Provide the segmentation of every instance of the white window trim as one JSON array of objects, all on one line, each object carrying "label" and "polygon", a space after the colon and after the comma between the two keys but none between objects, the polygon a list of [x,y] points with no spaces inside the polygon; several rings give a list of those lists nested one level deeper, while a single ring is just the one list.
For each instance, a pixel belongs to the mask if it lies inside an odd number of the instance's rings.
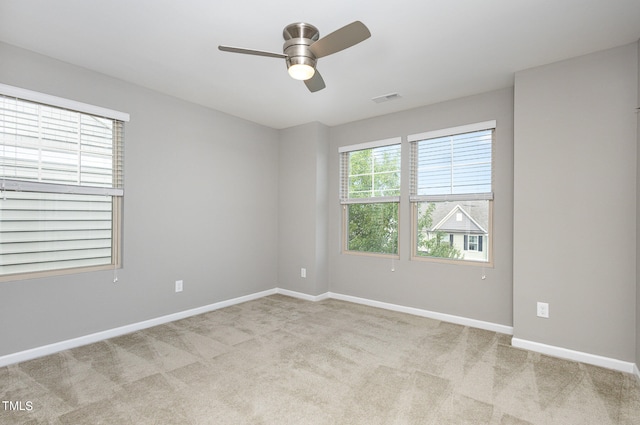
[{"label": "white window trim", "polygon": [[34,102],[40,103],[89,114],[126,122],[130,122],[130,114],[106,108],[42,93],[18,87],[8,85],[0,83],[0,94],[7,96],[14,97]]},{"label": "white window trim", "polygon": [[338,148],[338,152],[340,153],[357,151],[366,149],[370,149],[380,147],[401,144],[401,137],[395,137],[393,138],[385,139],[376,141],[366,142],[358,144],[343,146]]},{"label": "white window trim", "polygon": [[482,122],[465,125],[449,128],[430,131],[411,135],[408,136],[408,142],[414,142],[441,137],[452,136],[460,134],[492,129],[496,129],[496,120]]}]

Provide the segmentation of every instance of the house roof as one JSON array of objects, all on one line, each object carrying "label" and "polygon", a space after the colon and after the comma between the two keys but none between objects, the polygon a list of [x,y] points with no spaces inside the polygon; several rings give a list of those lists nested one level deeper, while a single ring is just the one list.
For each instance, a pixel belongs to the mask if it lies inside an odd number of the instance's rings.
[{"label": "house roof", "polygon": [[488,208],[479,206],[481,202],[487,201],[463,201],[458,203],[448,202],[436,203],[436,207],[432,214],[432,218],[435,225],[432,226],[431,231],[441,231],[449,233],[488,234]]}]

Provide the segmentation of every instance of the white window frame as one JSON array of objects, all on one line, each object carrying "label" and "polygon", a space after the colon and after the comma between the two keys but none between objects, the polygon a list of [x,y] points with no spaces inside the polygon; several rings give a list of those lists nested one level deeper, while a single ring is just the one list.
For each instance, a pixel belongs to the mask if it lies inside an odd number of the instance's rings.
[{"label": "white window frame", "polygon": [[[43,194],[90,195],[97,195],[105,197],[111,197],[111,264],[107,264],[61,268],[33,271],[22,271],[0,275],[0,282],[47,276],[68,274],[96,270],[115,269],[121,267],[122,237],[121,233],[122,211],[124,193],[123,180],[123,157],[124,141],[122,140],[124,123],[130,120],[129,114],[89,104],[4,84],[0,84],[0,95],[6,97],[70,111],[113,121],[118,123],[120,143],[113,147],[113,159],[117,164],[113,165],[113,180],[110,187],[102,186],[92,186],[79,182],[75,184],[53,183],[0,176],[0,190],[4,194],[12,192],[35,192]],[[0,148],[5,145],[0,143]]]},{"label": "white window frame", "polygon": [[[340,203],[342,207],[342,253],[360,255],[399,258],[400,246],[400,225],[399,221],[400,215],[400,195],[394,196],[379,196],[356,198],[350,198],[348,193],[349,181],[349,154],[353,152],[390,146],[398,146],[400,156],[402,151],[402,139],[398,137],[386,139],[339,147],[338,151],[340,159]],[[398,240],[396,253],[385,253],[351,250],[349,248],[349,231],[348,227],[349,217],[349,206],[356,204],[373,204],[396,203],[398,212]],[[401,160],[398,171],[402,174]],[[399,185],[398,189],[400,192],[401,188]]]},{"label": "white window frame", "polygon": [[[494,198],[493,189],[494,140],[492,140],[491,161],[491,184],[492,188],[490,192],[462,194],[417,195],[417,163],[418,159],[417,146],[420,141],[487,130],[493,130],[495,136],[496,120],[491,120],[466,125],[409,135],[407,139],[410,146],[410,159],[411,163],[410,180],[411,225],[412,242],[411,255],[411,260],[434,262],[440,262],[487,267],[493,267],[493,246],[489,246],[493,244],[493,202]],[[488,256],[487,261],[483,261],[422,256],[418,254],[418,207],[421,202],[476,201],[484,200],[488,202],[488,235],[483,241],[483,251],[488,250]]]},{"label": "white window frame", "polygon": [[[467,251],[481,252],[479,250],[479,238],[483,237],[481,236],[483,235],[466,235],[468,236],[467,247]],[[476,238],[474,242],[472,242],[472,238]],[[473,245],[474,247],[471,246]]]}]

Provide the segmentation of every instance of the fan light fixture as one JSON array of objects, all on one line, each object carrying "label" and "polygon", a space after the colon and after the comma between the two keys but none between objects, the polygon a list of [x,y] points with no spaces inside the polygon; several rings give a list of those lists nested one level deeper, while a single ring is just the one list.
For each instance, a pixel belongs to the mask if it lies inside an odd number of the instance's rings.
[{"label": "fan light fixture", "polygon": [[289,75],[294,79],[303,81],[312,78],[315,73],[315,69],[311,66],[306,64],[294,64],[289,67],[288,70]]},{"label": "fan light fixture", "polygon": [[289,74],[293,79],[305,81],[311,79],[315,73],[316,58],[306,45],[302,44],[295,44],[299,40],[295,39],[285,43],[284,53],[287,55],[286,62]]}]

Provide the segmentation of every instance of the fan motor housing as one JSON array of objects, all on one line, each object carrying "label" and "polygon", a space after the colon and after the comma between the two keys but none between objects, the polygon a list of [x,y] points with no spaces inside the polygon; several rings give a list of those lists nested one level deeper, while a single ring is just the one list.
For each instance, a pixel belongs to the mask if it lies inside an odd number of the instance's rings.
[{"label": "fan motor housing", "polygon": [[308,39],[315,43],[319,38],[319,30],[314,26],[310,24],[300,22],[289,24],[283,31],[283,38],[286,40],[297,39],[299,38]]},{"label": "fan motor housing", "polygon": [[283,47],[283,53],[287,55],[286,62],[287,69],[293,65],[302,64],[309,65],[315,69],[316,65],[316,58],[309,48],[309,46],[319,39],[319,31],[315,26],[304,23],[294,23],[287,26],[283,31],[283,36],[285,40]]}]

